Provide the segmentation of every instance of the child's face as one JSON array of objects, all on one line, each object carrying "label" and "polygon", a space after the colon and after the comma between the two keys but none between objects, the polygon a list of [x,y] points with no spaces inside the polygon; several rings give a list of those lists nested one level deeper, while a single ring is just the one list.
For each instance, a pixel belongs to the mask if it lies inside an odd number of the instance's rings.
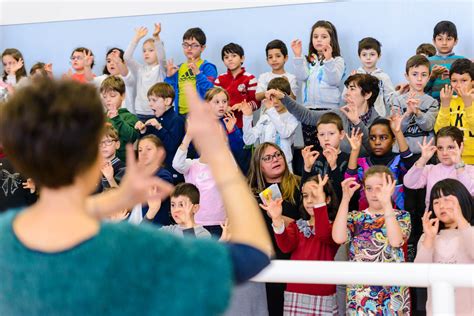
[{"label": "child's face", "polygon": [[4,72],[8,74],[11,70],[11,68],[16,67],[18,62],[15,58],[10,55],[6,55],[4,56],[3,56],[2,60]]},{"label": "child's face", "polygon": [[387,126],[380,124],[378,124],[371,127],[369,131],[369,145],[371,150],[375,156],[382,156],[386,154],[392,150],[393,142],[394,144],[394,139],[389,130]]},{"label": "child's face", "polygon": [[411,90],[419,93],[423,93],[430,76],[430,72],[428,67],[424,65],[420,65],[418,66],[409,68],[408,74],[405,75],[408,82]]},{"label": "child's face", "polygon": [[327,29],[323,27],[318,27],[314,29],[312,36],[312,44],[315,50],[319,52],[320,52],[328,45],[330,45],[331,39],[330,35]]},{"label": "child's face", "polygon": [[154,111],[154,115],[157,117],[161,117],[168,109],[170,104],[171,99],[167,98],[167,99],[153,95],[150,95],[148,99],[150,108]]},{"label": "child's face", "polygon": [[82,52],[75,51],[72,55],[71,58],[71,64],[73,69],[77,71],[78,70],[83,70],[84,68],[84,60],[85,54]]},{"label": "child's face", "polygon": [[178,196],[176,197],[171,197],[171,214],[175,222],[179,225],[185,225],[194,222],[194,215],[198,209],[198,205],[192,204],[191,200],[186,196]]},{"label": "child's face", "polygon": [[284,66],[288,58],[288,56],[285,57],[282,53],[280,49],[269,49],[267,55],[267,62],[271,67],[273,72],[274,71],[279,71],[284,69]]},{"label": "child's face", "polygon": [[120,146],[120,142],[118,140],[105,136],[107,137],[103,137],[100,143],[100,152],[105,161],[109,161],[113,158],[115,157],[116,151],[117,150],[118,150]]},{"label": "child's face", "polygon": [[106,58],[106,65],[107,69],[111,76],[112,75],[119,75],[119,69],[118,69],[116,64],[111,57],[113,53],[114,54],[118,54],[115,52],[119,52],[117,50],[113,50]]},{"label": "child's face", "polygon": [[437,199],[433,199],[433,208],[435,216],[448,227],[453,226],[453,224],[456,224],[455,211],[455,205],[454,201],[447,197],[453,197],[452,195],[444,196],[441,191],[441,196]]},{"label": "child's face", "polygon": [[451,85],[455,91],[459,94],[459,91],[466,88],[471,88],[473,82],[472,79],[468,73],[461,74],[453,73],[451,75]]},{"label": "child's face", "polygon": [[453,165],[453,162],[451,154],[456,148],[456,146],[455,142],[452,137],[447,136],[445,137],[439,137],[436,142],[438,160],[444,165],[449,166]]},{"label": "child's face", "polygon": [[201,55],[205,48],[205,45],[201,45],[195,38],[190,38],[192,39],[186,39],[184,40],[182,45],[184,54],[188,60],[196,60],[200,59]]},{"label": "child's face", "polygon": [[[306,211],[311,217],[314,216],[314,210],[313,208],[315,204],[318,197],[314,193],[309,184],[309,182],[307,182],[303,185],[302,192],[303,206]],[[326,200],[326,196],[324,196],[323,199]]]},{"label": "child's face", "polygon": [[445,33],[443,34],[438,34],[433,41],[433,43],[436,48],[438,53],[443,55],[451,53],[454,47],[457,43],[457,40],[454,39],[454,37],[450,36]]},{"label": "child's face", "polygon": [[157,63],[157,56],[155,48],[154,43],[150,41],[148,41],[143,44],[143,51],[142,49],[143,54],[143,58],[146,64],[149,65],[153,65]]},{"label": "child's face", "polygon": [[364,183],[364,189],[369,206],[374,209],[379,210],[382,206],[379,199],[380,194],[380,190],[382,186],[383,182],[383,175],[385,175],[381,173],[379,174],[375,174],[367,178]]},{"label": "child's face", "polygon": [[144,139],[139,142],[138,147],[138,158],[139,162],[145,166],[149,166],[157,162],[160,156],[160,152],[156,146],[152,141],[148,139]]},{"label": "child's face", "polygon": [[375,49],[362,49],[359,57],[364,68],[371,69],[377,68],[376,67],[376,65],[380,57]]},{"label": "child's face", "polygon": [[245,57],[244,56],[240,57],[238,54],[234,53],[225,53],[224,56],[223,61],[228,70],[233,71],[240,69],[245,59]]},{"label": "child's face", "polygon": [[362,89],[353,81],[348,84],[346,92],[344,97],[346,102],[347,103],[351,103],[359,107],[366,103],[369,98],[370,98],[371,94],[365,95],[365,97],[362,93]]},{"label": "child's face", "polygon": [[118,91],[112,90],[108,90],[110,91],[105,91],[101,93],[101,98],[103,106],[108,110],[116,110],[120,108],[125,97],[125,95],[121,95]]},{"label": "child's face", "polygon": [[227,97],[224,93],[220,93],[216,95],[209,101],[209,103],[214,114],[219,118],[223,117],[226,112],[227,112],[228,108],[228,101]]},{"label": "child's face", "polygon": [[317,137],[321,146],[324,148],[331,147],[339,149],[340,143],[344,138],[345,132],[339,130],[336,124],[332,123],[326,124],[319,124],[317,128]]}]

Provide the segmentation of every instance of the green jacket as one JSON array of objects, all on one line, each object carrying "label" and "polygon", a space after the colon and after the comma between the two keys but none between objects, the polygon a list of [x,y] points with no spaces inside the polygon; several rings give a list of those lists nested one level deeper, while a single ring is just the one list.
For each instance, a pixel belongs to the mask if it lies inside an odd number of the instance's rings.
[{"label": "green jacket", "polygon": [[120,148],[118,149],[116,154],[119,159],[125,162],[126,160],[126,152],[125,148],[127,143],[133,143],[138,139],[139,133],[134,127],[138,119],[135,115],[131,113],[125,108],[120,108],[118,111],[118,115],[112,119],[108,118],[107,121],[111,123],[116,130],[118,131],[120,143]]}]

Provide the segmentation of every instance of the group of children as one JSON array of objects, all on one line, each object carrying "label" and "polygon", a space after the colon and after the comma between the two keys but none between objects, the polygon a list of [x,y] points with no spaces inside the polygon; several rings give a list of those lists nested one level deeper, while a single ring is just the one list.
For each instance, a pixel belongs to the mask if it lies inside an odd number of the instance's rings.
[{"label": "group of children", "polygon": [[[270,156],[270,161],[285,156],[288,169],[301,176],[301,219],[287,222],[282,215],[282,197],[260,199],[261,207],[271,220],[273,233],[281,252],[291,253],[291,260],[333,260],[341,245],[348,243],[348,260],[379,262],[420,262],[473,263],[474,235],[473,224],[474,166],[474,66],[471,60],[454,54],[453,50],[458,40],[455,24],[443,20],[434,27],[433,45],[423,43],[406,63],[405,75],[407,83],[395,87],[387,74],[377,67],[382,44],[370,36],[361,40],[358,49],[361,65],[341,84],[347,70],[339,45],[336,27],[330,21],[317,21],[311,29],[309,51],[304,57],[301,40],[291,41],[294,75],[284,70],[289,50],[281,40],[272,40],[266,47],[266,59],[272,70],[256,77],[244,69],[245,53],[240,45],[233,43],[223,46],[221,55],[228,72],[218,75],[216,66],[201,57],[206,47],[206,36],[200,28],[191,28],[184,33],[182,46],[186,61],[178,66],[166,58],[164,44],[160,39],[161,23],[155,24],[152,36],[142,43],[143,64],[133,59],[134,50],[149,30],[139,27],[125,52],[115,47],[107,52],[103,75],[95,76],[92,72],[95,57],[88,48],[76,48],[70,56],[73,71],[63,77],[97,86],[107,117],[106,130],[99,147],[103,157],[102,176],[96,192],[117,188],[125,171],[125,144],[137,142],[139,162],[176,187],[175,192],[168,201],[155,200],[126,211],[120,218],[136,223],[150,221],[182,236],[216,237],[226,241],[226,211],[205,156],[199,156],[192,144],[191,130],[198,127],[185,121],[189,106],[185,91],[186,85],[192,84],[209,106],[208,112],[222,124],[222,136],[228,143],[236,163],[244,173],[248,171],[253,149],[258,143],[271,142],[279,149],[279,156]],[[281,311],[288,315],[333,314],[368,315],[409,314],[414,309],[408,288],[398,286],[348,285],[344,302],[336,299],[336,285],[287,284]],[[8,48],[2,55],[4,73],[0,85],[0,97],[5,98],[37,77],[52,76],[52,65],[42,63],[34,64],[28,77],[21,52]],[[474,310],[474,305],[460,299],[473,292],[457,293],[457,313]],[[300,122],[305,145],[301,152],[293,145]],[[450,257],[441,255],[446,242],[454,239]],[[167,153],[163,162],[159,158],[162,151]]]}]

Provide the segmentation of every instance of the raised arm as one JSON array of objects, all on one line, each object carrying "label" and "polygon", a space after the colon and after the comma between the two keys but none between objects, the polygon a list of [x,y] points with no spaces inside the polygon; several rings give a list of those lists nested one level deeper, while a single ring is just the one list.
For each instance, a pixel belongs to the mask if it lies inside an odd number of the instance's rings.
[{"label": "raised arm", "polygon": [[316,126],[317,120],[325,113],[321,111],[312,111],[303,106],[299,104],[294,100],[290,97],[279,91],[271,89],[266,92],[266,98],[273,96],[281,100],[283,104],[292,115],[299,121],[307,125]]},{"label": "raised arm", "polygon": [[349,204],[352,197],[355,191],[359,189],[360,185],[352,178],[348,178],[341,183],[343,194],[337,214],[335,220],[333,224],[332,233],[332,237],[334,241],[338,244],[342,244],[346,242],[349,236],[348,231],[348,220]]},{"label": "raised arm", "polygon": [[124,54],[124,60],[126,61],[127,65],[132,72],[137,73],[139,68],[140,68],[140,64],[134,59],[133,55],[136,48],[139,42],[148,32],[147,28],[143,27],[139,27],[139,28],[135,30],[135,34],[126,50]]},{"label": "raised arm", "polygon": [[291,47],[293,51],[294,55],[293,63],[294,67],[294,74],[297,80],[300,81],[305,81],[309,76],[308,66],[306,61],[304,57],[302,55],[302,44],[301,40],[297,39],[296,39],[291,42]]},{"label": "raised arm", "polygon": [[184,137],[182,142],[180,146],[179,146],[173,159],[172,166],[175,170],[182,174],[186,174],[190,168],[192,164],[192,160],[186,158],[188,150],[189,145],[191,141],[191,137],[192,136],[187,133]]}]

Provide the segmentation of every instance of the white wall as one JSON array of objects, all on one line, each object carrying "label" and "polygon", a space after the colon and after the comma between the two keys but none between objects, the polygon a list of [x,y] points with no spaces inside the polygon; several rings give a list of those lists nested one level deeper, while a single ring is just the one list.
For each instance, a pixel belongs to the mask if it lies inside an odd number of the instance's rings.
[{"label": "white wall", "polygon": [[[474,6],[472,1],[348,1],[255,8],[235,9],[212,11],[110,18],[72,21],[0,26],[0,51],[10,46],[22,50],[28,70],[37,61],[53,62],[56,75],[66,72],[69,66],[69,55],[74,47],[83,46],[91,48],[97,57],[94,69],[96,74],[100,74],[104,64],[106,51],[114,45],[125,49],[132,36],[135,27],[143,25],[152,28],[154,22],[160,21],[163,27],[162,38],[165,42],[168,58],[173,58],[178,62],[184,61],[181,49],[182,35],[187,28],[198,26],[204,30],[208,38],[207,48],[203,56],[218,66],[219,73],[226,71],[219,56],[222,46],[232,41],[240,44],[245,48],[247,70],[257,75],[268,70],[265,60],[265,47],[268,41],[278,38],[289,44],[292,39],[299,38],[303,40],[303,48],[308,46],[310,28],[314,22],[321,19],[330,20],[337,27],[342,54],[347,64],[347,73],[358,67],[357,43],[362,37],[371,36],[382,42],[382,58],[379,64],[392,78],[395,83],[403,80],[404,65],[407,59],[414,54],[417,46],[423,42],[431,42],[433,26],[440,20],[450,20],[457,24],[459,39],[455,52],[471,58],[474,56],[473,41],[473,26]],[[94,5],[87,3],[91,10],[94,10]],[[291,63],[286,68],[291,72]],[[135,57],[140,58],[139,51]]]}]

